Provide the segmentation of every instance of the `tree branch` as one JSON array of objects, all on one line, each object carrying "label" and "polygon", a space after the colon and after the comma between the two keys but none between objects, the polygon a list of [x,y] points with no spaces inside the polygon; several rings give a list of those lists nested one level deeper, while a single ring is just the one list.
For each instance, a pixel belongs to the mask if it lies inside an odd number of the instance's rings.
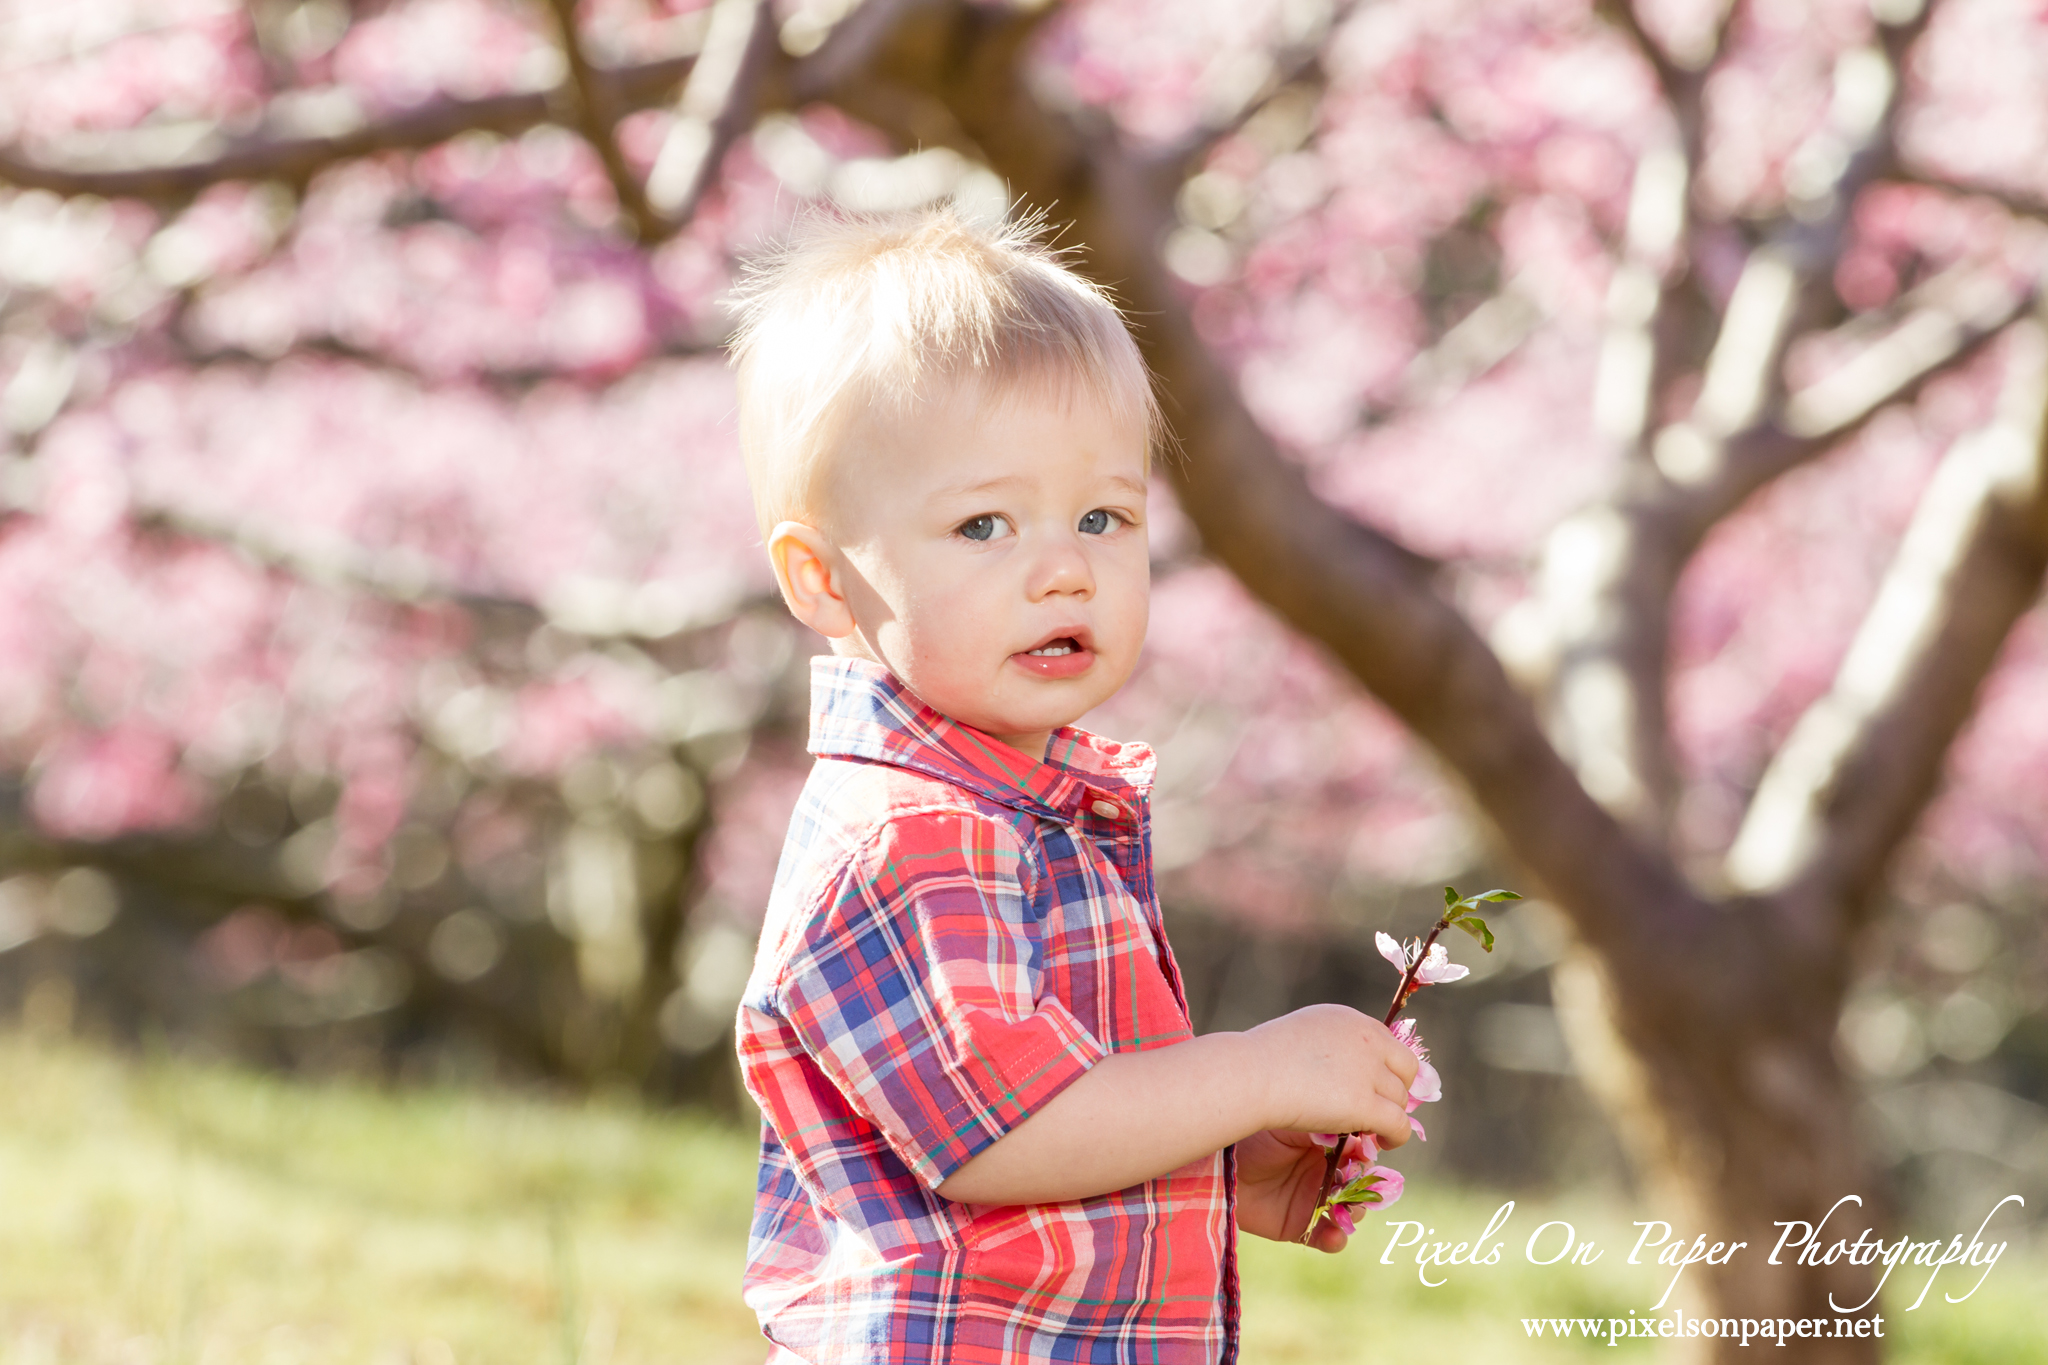
[{"label": "tree branch", "polygon": [[[173,344],[181,361],[193,367],[238,366],[266,372],[291,360],[309,357],[340,361],[397,377],[423,388],[439,383],[473,382],[501,394],[522,394],[547,383],[578,383],[587,392],[601,392],[616,384],[628,382],[641,372],[637,369],[600,380],[583,379],[576,371],[544,366],[474,368],[447,377],[431,376],[390,354],[324,332],[302,335],[280,354],[259,353],[239,347],[199,348],[174,335]],[[681,339],[666,342],[646,355],[646,360],[688,360],[724,356],[724,342]]]},{"label": "tree branch", "polygon": [[1597,0],[1594,10],[1632,46],[1651,69],[1671,111],[1688,169],[1697,171],[1704,149],[1705,128],[1703,93],[1709,68],[1725,48],[1727,35],[1740,7],[1736,0],[1725,0],[1711,39],[1697,51],[1687,52],[1683,61],[1676,60],[1643,26],[1632,0]]},{"label": "tree branch", "polygon": [[1661,44],[1648,33],[1630,0],[1596,0],[1593,11],[1625,39],[1650,68],[1669,104],[1676,110],[1681,102],[1682,92],[1695,73],[1673,61]]},{"label": "tree branch", "polygon": [[[393,116],[337,132],[296,137],[266,137],[238,143],[210,157],[166,164],[94,167],[45,164],[28,156],[18,147],[0,147],[0,181],[66,196],[93,195],[105,198],[132,198],[170,204],[185,202],[212,185],[229,181],[276,180],[302,185],[330,164],[390,151],[411,151],[433,146],[474,130],[513,136],[537,126],[558,121],[559,111],[574,93],[560,88],[550,91],[435,101]],[[589,80],[609,108],[620,113],[663,104],[696,63],[694,53],[631,66],[590,71]]]},{"label": "tree branch", "polygon": [[1537,282],[1520,274],[1446,330],[1434,345],[1416,355],[1403,372],[1396,406],[1374,415],[1380,420],[1394,419],[1401,410],[1441,405],[1504,362],[1527,342],[1549,316]]},{"label": "tree branch", "polygon": [[[1927,383],[1967,362],[2036,304],[2040,285],[2015,291],[1993,275],[1975,270],[1957,270],[1930,281],[1900,300],[1901,322],[1838,370],[1786,399],[1780,414],[1716,447],[1687,423],[1668,428],[1660,440],[1659,466],[1679,491],[1673,495],[1674,524],[1689,549],[1713,526],[1763,486],[1851,438],[1884,408],[1914,400]],[[1869,325],[1866,317],[1846,325],[1860,329]]]},{"label": "tree branch", "polygon": [[721,0],[714,6],[699,61],[685,84],[672,126],[650,175],[647,194],[654,211],[662,217],[663,232],[671,232],[689,219],[715,178],[729,148],[755,119],[765,73],[779,55],[773,15],[767,0]]},{"label": "tree branch", "polygon": [[1853,203],[1864,187],[1895,162],[1900,90],[1907,54],[1930,20],[1935,6],[1930,0],[1909,23],[1879,26],[1879,45],[1838,61],[1835,91],[1828,122],[1795,152],[1787,172],[1788,202],[1764,244],[1753,251],[1731,296],[1690,421],[1715,438],[1734,436],[1764,422],[1784,397],[1783,355],[1801,319],[1817,320],[1835,313],[1831,273],[1849,229]]},{"label": "tree branch", "polygon": [[[1764,243],[1752,251],[1726,307],[1690,417],[1656,435],[1654,471],[1634,462],[1624,468],[1608,497],[1560,525],[1546,544],[1544,577],[1552,684],[1549,717],[1559,743],[1597,797],[1649,837],[1662,837],[1680,785],[1670,739],[1665,690],[1671,597],[1681,571],[1710,523],[1696,520],[1706,504],[1689,492],[1724,469],[1729,446],[1745,439],[1759,446],[1785,400],[1784,358],[1797,327],[1834,311],[1831,265],[1839,258],[1856,193],[1893,159],[1903,60],[1930,17],[1925,9],[1909,23],[1879,26],[1879,45],[1840,61],[1828,121],[1797,152],[1787,176],[1788,203]],[[1681,240],[1688,217],[1687,168],[1698,163],[1691,145],[1658,174],[1653,156],[1639,168],[1628,255],[1614,278],[1596,418],[1608,436],[1635,444],[1656,375],[1665,368],[1648,327],[1661,300],[1654,246]],[[1663,58],[1645,37],[1651,57],[1670,80],[1704,81]]]},{"label": "tree branch", "polygon": [[1727,860],[1729,880],[1740,889],[1777,895],[1798,935],[1813,945],[1835,944],[1868,918],[1871,896],[1888,860],[1936,788],[1944,759],[2012,627],[2037,599],[2048,564],[2048,388],[2043,328],[2027,326],[2025,356],[2015,364],[1999,419],[1989,428],[1957,443],[1928,490],[1829,692],[1803,715],[1765,773]]},{"label": "tree branch", "polygon": [[[878,53],[900,38],[906,21],[919,11],[945,22],[959,18],[952,0],[863,0],[835,24],[819,48],[798,62],[790,77],[786,100],[791,107],[798,107],[813,100],[826,98],[839,86],[853,80],[874,63]],[[1000,16],[996,22],[1008,22],[1011,16]]]},{"label": "tree branch", "polygon": [[1184,175],[1217,143],[1241,129],[1282,92],[1311,77],[1319,87],[1322,83],[1325,45],[1330,34],[1346,20],[1356,7],[1356,0],[1339,0],[1320,21],[1293,36],[1271,55],[1271,67],[1264,79],[1233,106],[1214,110],[1184,136],[1143,157],[1148,163],[1174,168]]},{"label": "tree branch", "polygon": [[546,619],[538,607],[524,599],[472,590],[445,579],[424,557],[401,551],[372,551],[338,540],[322,543],[306,537],[296,543],[249,526],[217,522],[176,508],[136,508],[132,515],[139,531],[220,546],[256,565],[319,587],[337,588],[404,606],[449,605],[526,630],[537,628]]},{"label": "tree branch", "polygon": [[1678,423],[1659,433],[1655,469],[1627,467],[1609,497],[1562,524],[1547,542],[1542,603],[1550,638],[1539,643],[1526,669],[1553,685],[1553,732],[1602,801],[1652,834],[1661,832],[1678,789],[1678,771],[1669,744],[1664,684],[1671,593],[1691,556],[1711,528],[1767,483],[1849,440],[1885,407],[1913,400],[1927,383],[1973,358],[2034,303],[2035,290],[2013,290],[1993,276],[1972,272],[1931,282],[1908,300],[1904,319],[1839,370],[1787,399],[1784,415],[1718,443],[1692,423]]},{"label": "tree branch", "polygon": [[1734,15],[1734,4],[1725,5],[1709,42],[1680,62],[1646,32],[1631,0],[1602,0],[1596,10],[1633,45],[1658,80],[1675,125],[1676,143],[1649,147],[1636,164],[1622,246],[1607,292],[1605,327],[1593,394],[1593,430],[1625,453],[1621,473],[1610,496],[1560,524],[1546,540],[1540,595],[1523,611],[1519,665],[1539,689],[1552,738],[1600,803],[1649,841],[1663,843],[1681,785],[1664,695],[1670,589],[1684,560],[1656,533],[1657,494],[1640,463],[1646,429],[1674,370],[1670,331],[1657,325],[1681,283],[1674,267],[1694,233],[1693,185],[1704,156],[1704,86]]},{"label": "tree branch", "polygon": [[[350,592],[403,607],[454,607],[470,614],[480,625],[507,635],[522,636],[549,624],[593,643],[631,644],[680,638],[715,627],[773,598],[746,594],[714,603],[711,609],[677,619],[662,611],[652,620],[632,604],[638,586],[627,582],[588,582],[572,597],[541,602],[467,587],[453,580],[424,557],[408,550],[372,550],[335,538],[302,537],[296,540],[269,534],[253,526],[210,519],[173,507],[136,507],[130,514],[138,532],[220,547],[257,566],[315,586]],[[38,516],[37,507],[17,501],[0,502],[0,518]]]},{"label": "tree branch", "polygon": [[1895,166],[1887,169],[1885,178],[1899,183],[1937,190],[1961,196],[1990,199],[2015,216],[2048,223],[2048,198],[2032,192],[2006,187],[1960,181],[1926,172]]},{"label": "tree branch", "polygon": [[576,20],[577,0],[549,0],[569,76],[562,89],[570,95],[579,132],[601,160],[621,209],[639,242],[652,242],[664,233],[666,227],[648,201],[645,189],[627,162],[616,135],[617,112],[612,105],[609,91],[597,78],[597,71],[582,43]]}]

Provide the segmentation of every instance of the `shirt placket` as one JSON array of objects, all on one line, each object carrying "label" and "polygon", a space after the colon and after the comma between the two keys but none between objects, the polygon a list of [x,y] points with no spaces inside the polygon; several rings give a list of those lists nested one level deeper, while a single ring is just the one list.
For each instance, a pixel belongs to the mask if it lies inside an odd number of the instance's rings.
[{"label": "shirt placket", "polygon": [[[1154,948],[1154,956],[1184,1016],[1188,1014],[1186,996],[1176,962],[1166,940],[1161,912],[1145,855],[1150,817],[1142,798],[1133,799],[1084,783],[1074,805],[1078,824],[1086,820],[1085,830],[1138,904]],[[1096,826],[1110,825],[1112,840],[1096,838]]]},{"label": "shirt placket", "polygon": [[[1149,839],[1149,810],[1143,801],[1127,802],[1102,789],[1085,785],[1076,802],[1077,823],[1081,811],[1117,829],[1118,838],[1133,837],[1126,856],[1117,848],[1101,849],[1140,906],[1157,951],[1157,960],[1184,1018],[1189,1014],[1179,969],[1164,935],[1161,911],[1151,879],[1146,849]],[[1221,1365],[1236,1365],[1239,1355],[1242,1304],[1236,1240],[1236,1154],[1234,1145],[1223,1151],[1226,1229],[1222,1274],[1224,1337]]]}]

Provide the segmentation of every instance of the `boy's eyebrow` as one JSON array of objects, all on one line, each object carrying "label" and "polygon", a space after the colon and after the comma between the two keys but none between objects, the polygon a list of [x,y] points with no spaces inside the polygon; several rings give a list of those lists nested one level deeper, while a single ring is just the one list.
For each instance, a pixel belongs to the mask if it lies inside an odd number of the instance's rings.
[{"label": "boy's eyebrow", "polygon": [[[938,490],[938,496],[964,496],[997,491],[1006,487],[1031,483],[1030,479],[1022,475],[1005,475],[968,484],[946,486]],[[1122,475],[1110,475],[1106,481],[1142,497],[1147,494],[1147,486],[1141,481]]]},{"label": "boy's eyebrow", "polygon": [[938,489],[939,494],[943,496],[966,495],[994,491],[1008,486],[1027,483],[1027,479],[1020,475],[1007,475],[974,482],[970,484],[949,485]]}]

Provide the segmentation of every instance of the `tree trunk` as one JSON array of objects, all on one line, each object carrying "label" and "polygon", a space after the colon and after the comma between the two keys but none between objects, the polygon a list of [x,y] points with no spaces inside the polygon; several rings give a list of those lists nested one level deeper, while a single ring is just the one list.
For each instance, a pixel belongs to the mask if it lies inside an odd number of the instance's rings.
[{"label": "tree trunk", "polygon": [[[1833,1050],[1834,1011],[1787,990],[1758,991],[1752,1009],[1733,1014],[1646,1001],[1639,992],[1617,990],[1597,956],[1579,947],[1553,971],[1553,994],[1581,1073],[1619,1129],[1644,1184],[1639,1222],[1670,1224],[1662,1246],[1647,1245],[1639,1259],[1647,1265],[1673,1244],[1746,1243],[1720,1266],[1658,1267],[1657,1293],[1677,1284],[1662,1308],[1701,1317],[1826,1319],[1866,1303],[1875,1282],[1870,1271],[1839,1260],[1834,1266],[1797,1264],[1797,1227],[1776,1266],[1769,1263],[1787,1223],[1820,1226],[1823,1247],[1888,1223],[1889,1208],[1855,1131],[1855,1094]],[[1882,1351],[1876,1338],[1796,1340],[1797,1361],[1875,1362]],[[1684,1339],[1678,1355],[1693,1362],[1747,1360],[1739,1336]],[[1862,1200],[1828,1214],[1837,1201],[1852,1194]],[[1666,1228],[1638,1229],[1655,1244]],[[1771,997],[1798,1007],[1772,1009]]]}]

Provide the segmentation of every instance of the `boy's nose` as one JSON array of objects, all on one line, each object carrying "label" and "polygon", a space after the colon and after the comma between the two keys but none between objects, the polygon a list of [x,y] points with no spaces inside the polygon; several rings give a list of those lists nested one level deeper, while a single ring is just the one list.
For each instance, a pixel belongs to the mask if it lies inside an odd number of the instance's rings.
[{"label": "boy's nose", "polygon": [[1061,594],[1090,597],[1093,591],[1093,574],[1085,554],[1076,545],[1062,541],[1048,546],[1034,564],[1028,587],[1030,596],[1034,600]]}]

